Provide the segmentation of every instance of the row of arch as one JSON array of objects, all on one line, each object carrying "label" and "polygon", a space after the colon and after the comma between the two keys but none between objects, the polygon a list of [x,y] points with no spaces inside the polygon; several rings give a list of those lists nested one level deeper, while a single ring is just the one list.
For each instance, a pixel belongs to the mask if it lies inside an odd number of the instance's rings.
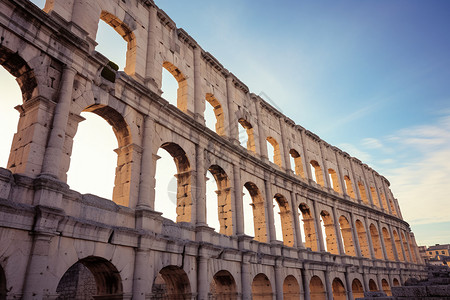
[{"label": "row of arch", "polygon": [[[123,299],[123,292],[122,279],[118,270],[111,262],[100,257],[91,256],[80,260],[69,268],[59,280],[56,290],[58,300],[71,299],[89,299],[93,297],[97,299]],[[154,279],[152,285],[152,293],[150,299],[166,299],[185,300],[192,299],[193,293],[188,275],[180,266],[170,265],[162,268]],[[327,300],[326,285],[320,275],[313,275],[307,282],[302,282],[302,278],[297,278],[293,275],[287,275],[283,281],[283,299],[288,300],[300,299],[300,297],[308,295],[311,300]],[[239,286],[230,272],[226,270],[220,270],[214,274],[209,287],[209,299],[220,300],[226,300],[240,299]],[[251,284],[251,295],[254,300],[272,299],[275,294],[273,284],[265,273],[259,273],[253,277]],[[348,289],[341,278],[335,277],[331,284],[331,294],[334,300],[347,300]],[[381,277],[381,290],[374,279],[370,278],[367,284],[369,291],[382,291],[391,296],[391,285],[388,279]],[[357,277],[351,281],[351,292],[353,299],[364,297],[365,287]],[[7,299],[7,279],[3,270],[0,265],[0,300]],[[398,278],[392,278],[392,286],[401,286]],[[303,284],[309,285],[302,288]]]}]

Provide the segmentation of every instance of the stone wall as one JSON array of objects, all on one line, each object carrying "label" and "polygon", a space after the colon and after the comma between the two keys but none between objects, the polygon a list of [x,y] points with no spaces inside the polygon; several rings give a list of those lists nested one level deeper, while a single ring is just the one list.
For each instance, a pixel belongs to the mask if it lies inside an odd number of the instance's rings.
[{"label": "stone wall", "polygon": [[[188,299],[218,298],[218,287],[238,299],[249,299],[256,296],[280,299],[296,294],[302,299],[314,299],[315,295],[353,298],[353,292],[380,290],[384,282],[390,286],[424,276],[423,265],[412,233],[385,178],[362,162],[324,141],[285,116],[250,90],[150,0],[47,1],[43,12],[27,0],[0,0],[0,63],[18,80],[23,94],[18,131],[14,137],[7,169],[0,168],[0,263],[4,276],[0,276],[0,297],[6,292],[8,299],[56,299],[69,293],[64,277],[72,266],[84,266],[90,283],[95,282],[95,299],[139,299],[177,297]],[[73,144],[83,111],[97,114],[112,126],[118,142],[115,184],[111,200],[77,193],[66,184]],[[165,219],[155,209],[155,179],[157,152],[161,147],[169,152],[177,166],[177,222]],[[112,26],[128,43],[127,62],[124,72],[117,71],[107,58],[95,51],[98,23],[101,19]],[[206,222],[206,173],[212,172],[220,190],[218,196],[220,232],[215,232]],[[161,97],[161,75],[164,67],[179,83],[177,106],[171,105]],[[215,131],[206,128],[203,114],[205,105],[213,105],[217,120]],[[242,189],[247,189],[252,198],[253,216],[244,215]],[[252,218],[256,229],[253,236],[244,235],[244,218]],[[247,147],[241,147],[237,128],[243,125],[249,137]],[[283,238],[276,238],[274,220],[281,217]],[[267,142],[274,146],[274,158],[268,158]],[[302,242],[301,225],[306,230],[306,244]],[[279,205],[281,215],[274,214],[273,205]],[[219,284],[224,273],[229,284]],[[327,226],[323,236],[321,221]],[[164,293],[158,292],[158,287],[164,286]]]}]

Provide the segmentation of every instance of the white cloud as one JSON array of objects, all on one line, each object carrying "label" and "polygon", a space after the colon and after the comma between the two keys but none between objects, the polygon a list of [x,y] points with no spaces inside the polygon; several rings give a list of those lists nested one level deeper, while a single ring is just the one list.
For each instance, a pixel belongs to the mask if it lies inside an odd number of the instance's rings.
[{"label": "white cloud", "polygon": [[364,138],[362,142],[363,146],[367,147],[365,148],[378,149],[383,148],[383,145],[380,140],[373,138]]}]

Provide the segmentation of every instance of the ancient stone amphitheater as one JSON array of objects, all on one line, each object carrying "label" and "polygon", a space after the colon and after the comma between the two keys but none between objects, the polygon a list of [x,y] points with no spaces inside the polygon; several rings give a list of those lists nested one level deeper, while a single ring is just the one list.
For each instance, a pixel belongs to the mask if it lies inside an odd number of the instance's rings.
[{"label": "ancient stone amphitheater", "polygon": [[[326,142],[294,122],[256,95],[181,28],[150,0],[48,0],[43,11],[27,0],[0,0],[0,64],[17,78],[23,96],[17,133],[14,137],[7,169],[0,168],[0,299],[354,299],[369,291],[384,290],[388,295],[391,287],[401,285],[409,278],[421,278],[426,275],[414,238],[389,187],[388,180],[360,161]],[[66,183],[74,137],[82,119],[80,112],[91,112],[100,116],[112,126],[118,142],[115,183],[112,200],[74,192]],[[176,165],[177,192],[176,223],[164,218],[155,208],[155,173],[160,147],[170,153]],[[104,56],[95,50],[98,24],[101,19],[112,26],[128,44],[125,70],[120,71]],[[220,233],[206,224],[205,173],[212,172],[218,187],[217,196]],[[163,67],[179,82],[177,107],[160,97]],[[212,105],[217,119],[215,132],[206,127],[204,117],[205,105]],[[253,215],[244,215],[243,188],[251,195]],[[242,147],[238,139],[238,126],[244,127],[248,135],[247,148]],[[254,219],[254,236],[244,234],[244,218]],[[281,218],[283,241],[277,241],[274,221]],[[274,147],[274,159],[267,158],[267,141]],[[274,213],[274,206],[279,208],[280,214]]]}]

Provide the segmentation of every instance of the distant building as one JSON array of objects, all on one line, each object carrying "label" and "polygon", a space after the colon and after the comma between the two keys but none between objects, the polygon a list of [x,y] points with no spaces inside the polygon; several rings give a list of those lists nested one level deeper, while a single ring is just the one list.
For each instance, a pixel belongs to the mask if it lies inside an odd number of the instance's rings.
[{"label": "distant building", "polygon": [[450,267],[450,244],[443,244],[445,245],[436,244],[436,245],[428,247],[424,246],[419,246],[419,252],[421,256],[425,261],[427,264],[436,265],[446,265]]}]

